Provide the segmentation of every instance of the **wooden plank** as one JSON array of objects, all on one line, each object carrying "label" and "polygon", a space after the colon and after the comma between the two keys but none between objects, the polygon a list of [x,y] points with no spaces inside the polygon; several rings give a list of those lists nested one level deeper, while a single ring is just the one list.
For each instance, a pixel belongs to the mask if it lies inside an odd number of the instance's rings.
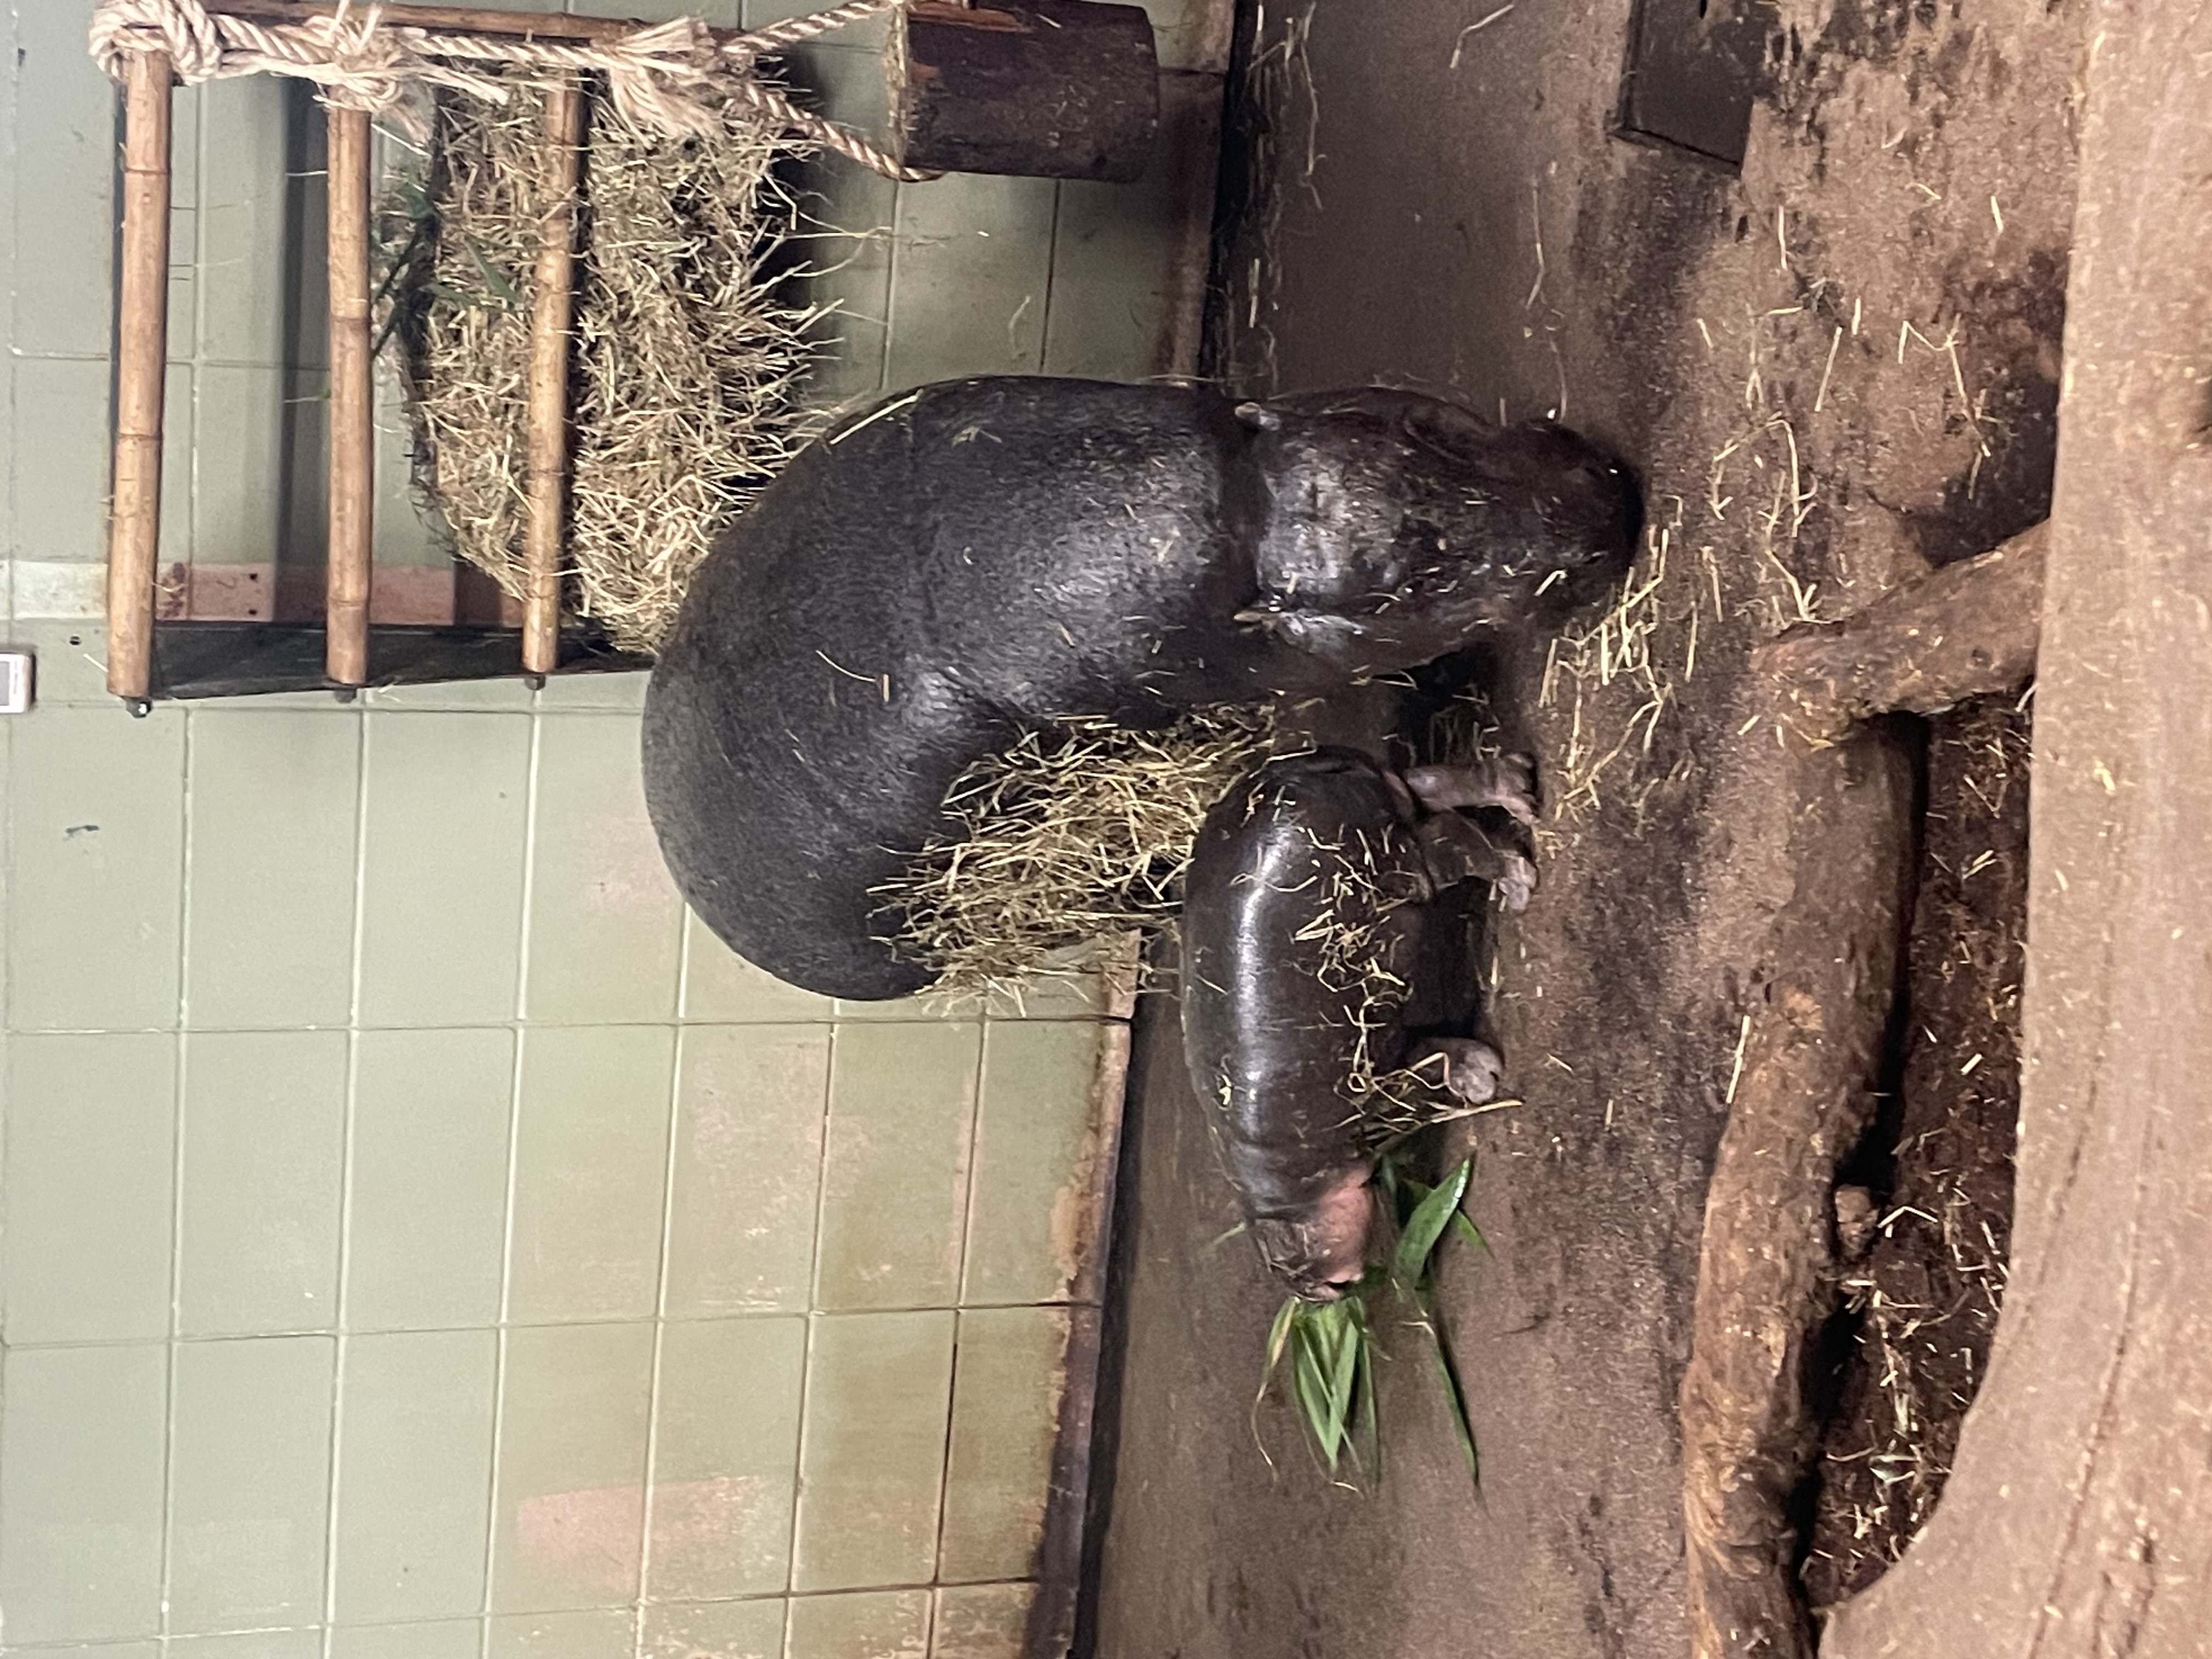
[{"label": "wooden plank", "polygon": [[161,501],[169,246],[172,62],[167,52],[147,52],[131,57],[126,80],[115,434],[107,581],[108,651],[107,688],[113,694],[143,706],[149,688]]},{"label": "wooden plank", "polygon": [[361,685],[367,680],[373,533],[374,443],[368,236],[369,125],[366,112],[332,106],[328,112],[328,206],[327,243],[331,392],[329,440],[329,526],[325,589],[329,678],[340,685]]},{"label": "wooden plank", "polygon": [[[637,20],[577,16],[523,11],[478,10],[451,6],[390,4],[379,8],[381,21],[389,27],[416,27],[437,33],[514,36],[586,43],[613,39],[648,25]],[[338,8],[328,0],[209,0],[208,11],[270,24],[296,24],[334,15]],[[718,28],[710,32],[718,41],[738,38],[744,31]]]},{"label": "wooden plank", "polygon": [[543,217],[534,276],[526,416],[528,512],[526,547],[527,584],[525,598],[524,666],[531,674],[550,673],[557,665],[560,609],[559,568],[564,540],[568,449],[568,372],[572,305],[574,203],[583,133],[583,99],[579,84],[570,76],[548,90],[543,127],[547,210]]}]

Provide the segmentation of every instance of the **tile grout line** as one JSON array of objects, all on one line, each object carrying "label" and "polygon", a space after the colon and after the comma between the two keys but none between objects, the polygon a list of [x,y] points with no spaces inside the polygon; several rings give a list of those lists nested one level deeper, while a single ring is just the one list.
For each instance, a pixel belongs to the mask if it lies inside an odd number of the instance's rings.
[{"label": "tile grout line", "polygon": [[327,1469],[322,1639],[322,1659],[330,1659],[335,1641],[336,1581],[338,1557],[345,1375],[349,1350],[349,1319],[356,1146],[359,1091],[368,860],[368,725],[365,713],[356,714],[355,872],[349,946],[349,992],[346,1042],[347,1070],[339,1179],[339,1231],[336,1269],[331,1426]]},{"label": "tile grout line", "polygon": [[953,1441],[960,1364],[961,1338],[965,1320],[959,1305],[964,1302],[967,1280],[967,1254],[972,1226],[980,1132],[986,1073],[988,1020],[975,1021],[972,1092],[965,1146],[966,1163],[960,1233],[960,1262],[953,1289],[952,1336],[945,1414],[945,1430],[939,1462],[936,1525],[930,1561],[930,1578],[933,1588],[929,1598],[927,1651],[933,1651],[936,1596],[933,1587],[941,1576],[949,1505]]},{"label": "tile grout line", "polygon": [[792,1515],[787,1529],[785,1577],[786,1611],[784,1659],[788,1659],[792,1629],[792,1597],[798,1594],[799,1514],[804,1500],[805,1451],[813,1384],[818,1314],[817,1304],[823,1214],[827,1200],[827,1174],[830,1141],[830,1113],[838,1061],[840,1024],[833,1019],[828,1029],[821,1092],[821,1134],[817,1155],[817,1187],[807,1279],[805,1338],[794,1455]]},{"label": "tile grout line", "polygon": [[902,265],[903,209],[908,185],[903,181],[894,181],[890,207],[890,230],[883,289],[883,322],[875,395],[879,398],[890,387],[890,368],[896,341],[896,299]]},{"label": "tile grout line", "polygon": [[966,1179],[963,1186],[960,1234],[960,1261],[951,1301],[957,1309],[967,1306],[969,1299],[970,1254],[975,1242],[976,1192],[981,1162],[983,1106],[994,1046],[990,1037],[992,1021],[979,1018],[974,1076],[975,1088],[966,1138]]},{"label": "tile grout line", "polygon": [[187,707],[180,715],[180,744],[176,960],[175,1033],[170,1037],[172,1065],[172,1161],[168,1328],[165,1345],[163,1461],[157,1637],[165,1650],[171,1631],[171,1606],[173,1584],[178,1379],[181,1346],[181,1304],[185,1168],[185,1103],[191,1048],[186,1039],[189,949],[186,921],[192,832],[192,711]]},{"label": "tile grout line", "polygon": [[[644,1659],[646,1603],[652,1565],[652,1516],[657,1493],[657,1462],[662,1404],[662,1382],[672,1233],[673,1196],[684,1072],[688,1047],[681,1024],[673,1028],[659,1248],[648,1386],[648,1415],[640,1527],[638,1592],[634,1626],[633,1659]],[[679,918],[675,1007],[680,1018],[688,987],[689,951],[684,948],[688,911]]]},{"label": "tile grout line", "polygon": [[489,1659],[495,1546],[499,1532],[500,1467],[505,1427],[518,1169],[526,1036],[521,1016],[527,1006],[532,913],[537,875],[537,832],[544,725],[534,710],[532,714],[523,841],[524,875],[519,927],[514,1031],[509,1048],[511,1074],[499,1304],[482,1591],[480,1596],[479,1659]]},{"label": "tile grout line", "polygon": [[[1066,1297],[1041,1301],[902,1304],[795,1313],[787,1308],[749,1307],[734,1311],[672,1317],[667,1323],[682,1326],[771,1322],[797,1317],[828,1322],[878,1318],[884,1316],[1021,1310],[1080,1311],[1097,1308],[1097,1301]],[[590,1329],[649,1325],[651,1318],[617,1316],[477,1323],[370,1325],[346,1333],[351,1335],[441,1335],[501,1329],[524,1331]],[[225,1328],[177,1337],[173,1345],[180,1348],[264,1338],[336,1338],[340,1333],[335,1324],[256,1329]],[[82,1352],[147,1346],[155,1338],[122,1337],[95,1339],[18,1341],[4,1344],[9,1352]]]},{"label": "tile grout line", "polygon": [[1036,374],[1044,374],[1050,349],[1050,325],[1056,280],[1060,226],[1066,180],[1054,180],[1053,208],[1046,237],[1046,263],[1043,298],[1040,315]]}]

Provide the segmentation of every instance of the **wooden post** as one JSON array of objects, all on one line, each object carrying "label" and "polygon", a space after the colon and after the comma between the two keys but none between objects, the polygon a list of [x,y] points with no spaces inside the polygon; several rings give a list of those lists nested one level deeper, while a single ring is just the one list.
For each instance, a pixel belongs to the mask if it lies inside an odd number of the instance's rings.
[{"label": "wooden post", "polygon": [[172,60],[165,52],[145,52],[131,57],[126,81],[115,433],[107,582],[108,690],[142,708],[149,690],[161,497],[168,270]]},{"label": "wooden post", "polygon": [[329,437],[329,519],[325,600],[327,678],[342,686],[361,686],[368,678],[368,614],[373,553],[373,387],[370,353],[370,280],[368,247],[369,125],[367,112],[332,106],[328,110],[327,233],[331,396]]},{"label": "wooden post", "polygon": [[1082,0],[914,0],[895,14],[890,44],[892,147],[902,163],[910,168],[1128,182],[1142,174],[1152,155],[1159,113],[1159,77],[1152,25],[1140,8]]},{"label": "wooden post", "polygon": [[525,669],[532,674],[548,674],[557,665],[560,608],[559,569],[564,538],[568,443],[568,373],[572,294],[574,203],[582,137],[583,98],[576,80],[564,76],[547,92],[543,125],[546,208],[541,226],[534,276],[527,400],[528,514],[523,650]]}]

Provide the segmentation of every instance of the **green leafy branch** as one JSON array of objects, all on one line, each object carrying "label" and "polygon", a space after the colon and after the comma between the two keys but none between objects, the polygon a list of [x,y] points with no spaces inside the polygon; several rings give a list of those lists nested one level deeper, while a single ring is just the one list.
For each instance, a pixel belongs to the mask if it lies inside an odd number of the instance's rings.
[{"label": "green leafy branch", "polygon": [[1393,1297],[1410,1304],[1416,1316],[1403,1322],[1424,1333],[1471,1479],[1480,1485],[1480,1460],[1466,1405],[1465,1391],[1437,1316],[1434,1278],[1436,1254],[1448,1231],[1455,1230],[1475,1247],[1487,1249],[1481,1233],[1460,1208],[1473,1170],[1471,1154],[1433,1188],[1414,1178],[1402,1168],[1402,1155],[1394,1148],[1380,1158],[1374,1181],[1399,1230],[1388,1261],[1370,1266],[1345,1295],[1329,1303],[1313,1303],[1294,1296],[1286,1299],[1273,1322],[1255,1414],[1280,1375],[1316,1457],[1334,1478],[1344,1461],[1379,1469],[1379,1443],[1374,1389],[1376,1304]]}]

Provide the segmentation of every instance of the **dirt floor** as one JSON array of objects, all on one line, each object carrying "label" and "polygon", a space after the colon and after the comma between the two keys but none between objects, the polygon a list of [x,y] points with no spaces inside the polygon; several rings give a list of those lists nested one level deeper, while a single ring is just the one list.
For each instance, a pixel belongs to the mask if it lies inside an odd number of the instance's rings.
[{"label": "dirt floor", "polygon": [[[1916,573],[1996,544],[2047,510],[2072,192],[2072,89],[2081,49],[2080,0],[2030,7],[1782,3],[1743,173],[1611,137],[1630,4],[1270,3],[1255,14],[1239,220],[1216,333],[1224,378],[1256,392],[1378,381],[1445,392],[1512,419],[1553,414],[1620,451],[1646,482],[1650,544],[1623,595],[1556,636],[1489,641],[1494,708],[1543,766],[1542,889],[1525,915],[1502,922],[1492,1017],[1521,1106],[1482,1118],[1452,1140],[1480,1155],[1468,1206],[1492,1248],[1447,1248],[1441,1296],[1484,1456],[1481,1494],[1471,1492],[1425,1364],[1383,1367],[1384,1467],[1363,1491],[1332,1486],[1304,1458],[1280,1407],[1252,1400],[1275,1294],[1230,1228],[1235,1213],[1176,1055],[1171,1006],[1152,1006],[1137,1046],[1133,1187],[1123,1196],[1119,1419],[1091,1624],[1097,1653],[1116,1659],[1656,1656],[1684,1651],[1676,1390],[1686,1359],[1703,1199],[1765,923],[1784,890],[1778,732],[1745,681],[1749,648],[1790,624],[1840,617]],[[1930,1506],[1987,1345],[2006,1252],[2025,826],[2025,715],[2005,705],[1929,723],[1924,848],[1899,1090],[1850,1173],[1870,1188],[1875,1224],[1829,1348],[1837,1411],[1808,1504],[1808,1589],[1821,1602],[1868,1583]]]}]

